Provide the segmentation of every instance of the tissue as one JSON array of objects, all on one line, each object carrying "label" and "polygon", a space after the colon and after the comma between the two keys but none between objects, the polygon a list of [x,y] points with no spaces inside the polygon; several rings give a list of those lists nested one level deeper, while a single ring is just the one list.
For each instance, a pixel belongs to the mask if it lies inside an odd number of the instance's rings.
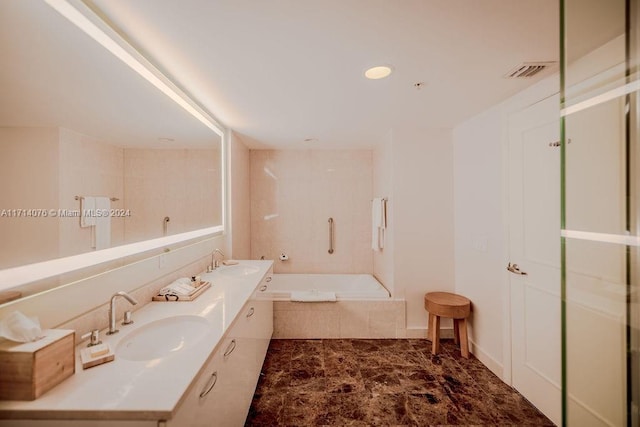
[{"label": "tissue", "polygon": [[43,337],[43,335],[38,318],[29,318],[20,312],[15,311],[0,321],[0,336],[9,340],[17,342],[26,342],[35,341]]}]

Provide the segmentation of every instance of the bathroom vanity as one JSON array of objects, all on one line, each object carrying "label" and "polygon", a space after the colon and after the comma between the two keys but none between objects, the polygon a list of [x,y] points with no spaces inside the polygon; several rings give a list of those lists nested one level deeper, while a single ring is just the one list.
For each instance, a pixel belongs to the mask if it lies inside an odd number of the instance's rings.
[{"label": "bathroom vanity", "polygon": [[125,427],[178,426],[242,426],[247,415],[273,330],[273,304],[271,300],[256,298],[271,278],[272,261],[243,261],[237,265],[221,267],[213,272],[202,274],[202,279],[212,283],[212,287],[195,300],[187,302],[152,302],[134,313],[133,325],[119,326],[120,332],[114,335],[102,334],[101,339],[115,351],[115,360],[86,370],[82,369],[79,354],[86,344],[76,347],[76,374],[34,401],[0,401],[0,426],[96,426],[116,425]]}]

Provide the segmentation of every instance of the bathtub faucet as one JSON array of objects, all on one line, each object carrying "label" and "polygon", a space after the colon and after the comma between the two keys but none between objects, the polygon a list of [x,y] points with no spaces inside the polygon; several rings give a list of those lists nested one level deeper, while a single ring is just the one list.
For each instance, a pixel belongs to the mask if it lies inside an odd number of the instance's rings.
[{"label": "bathtub faucet", "polygon": [[220,261],[215,257],[216,253],[219,253],[224,259],[224,254],[221,250],[216,248],[213,252],[212,254],[212,258],[211,263],[207,268],[207,272],[211,272],[220,266]]}]

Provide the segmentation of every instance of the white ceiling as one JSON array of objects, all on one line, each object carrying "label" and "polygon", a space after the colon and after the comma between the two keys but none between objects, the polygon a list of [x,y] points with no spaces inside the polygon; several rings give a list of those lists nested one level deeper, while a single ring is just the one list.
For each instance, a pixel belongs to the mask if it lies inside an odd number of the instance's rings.
[{"label": "white ceiling", "polygon": [[[407,126],[450,127],[525,88],[539,79],[509,80],[501,76],[523,61],[559,61],[559,0],[180,0],[91,0],[94,4],[137,46],[225,124],[246,137],[253,147],[315,147],[348,148],[369,147],[380,140],[390,128]],[[364,69],[382,63],[391,64],[396,72],[387,80],[369,81],[363,77]],[[427,82],[420,92],[412,86],[417,82]],[[317,143],[303,144],[304,138],[319,138]]]},{"label": "white ceiling", "polygon": [[[365,148],[379,142],[393,127],[451,127],[538,81],[543,76],[512,81],[501,76],[523,61],[558,61],[558,0],[145,0],[86,0],[134,45],[221,122],[239,133],[252,148]],[[156,137],[169,137],[188,121],[184,116],[174,122],[157,112],[168,100],[137,103],[149,94],[134,85],[123,86],[121,65],[107,65],[93,53],[80,59],[66,58],[64,48],[82,39],[60,18],[46,18],[47,23],[26,21],[13,25],[12,31],[41,31],[34,44],[43,41],[42,26],[65,35],[55,48],[40,48],[32,61],[43,55],[55,59],[55,80],[86,65],[108,71],[110,77],[97,81],[74,75],[76,88],[66,91],[67,98],[77,91],[88,91],[93,96],[107,96],[98,89],[109,83],[124,89],[127,102],[117,120],[123,120],[122,133],[139,125],[136,115],[145,110],[144,122],[157,123]],[[6,51],[16,55],[27,45],[15,42],[16,35],[6,28],[14,21],[4,13],[8,4],[31,3],[20,0],[2,0],[0,13],[3,65]],[[383,63],[392,65],[396,71],[387,79],[372,82],[362,77],[365,68]],[[27,68],[20,71],[40,83],[32,95],[48,91],[49,68]],[[0,126],[11,109],[0,106]],[[0,69],[0,86],[11,84],[4,78]],[[417,82],[427,83],[420,91],[412,86]],[[106,90],[115,99],[125,95]],[[304,143],[305,138],[317,138],[318,142]],[[85,114],[84,123],[93,120]]]}]

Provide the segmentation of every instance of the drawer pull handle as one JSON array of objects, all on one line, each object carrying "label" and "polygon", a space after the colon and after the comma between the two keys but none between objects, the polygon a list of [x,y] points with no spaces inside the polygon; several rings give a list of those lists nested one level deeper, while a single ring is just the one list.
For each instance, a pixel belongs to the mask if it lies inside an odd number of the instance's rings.
[{"label": "drawer pull handle", "polygon": [[267,290],[267,285],[262,285],[264,286],[260,287],[260,291],[263,292]]},{"label": "drawer pull handle", "polygon": [[233,339],[227,348],[223,356],[226,357],[228,356],[235,350],[236,346],[236,341],[237,340]]},{"label": "drawer pull handle", "polygon": [[246,318],[248,318],[254,315],[255,310],[254,307],[251,307],[247,315],[246,314]]},{"label": "drawer pull handle", "polygon": [[217,382],[217,371],[213,372],[204,388],[203,389],[203,390],[198,397],[203,398],[209,394],[209,393],[213,388]]},{"label": "drawer pull handle", "polygon": [[265,280],[267,283],[272,281],[272,277],[270,276],[265,279]]}]

